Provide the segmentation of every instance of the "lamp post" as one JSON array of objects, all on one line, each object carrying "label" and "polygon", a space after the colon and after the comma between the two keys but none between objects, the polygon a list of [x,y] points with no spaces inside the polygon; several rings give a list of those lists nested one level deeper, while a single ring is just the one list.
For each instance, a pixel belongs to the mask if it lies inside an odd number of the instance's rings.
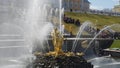
[{"label": "lamp post", "polygon": [[120,4],[120,0],[119,1],[119,6]]}]

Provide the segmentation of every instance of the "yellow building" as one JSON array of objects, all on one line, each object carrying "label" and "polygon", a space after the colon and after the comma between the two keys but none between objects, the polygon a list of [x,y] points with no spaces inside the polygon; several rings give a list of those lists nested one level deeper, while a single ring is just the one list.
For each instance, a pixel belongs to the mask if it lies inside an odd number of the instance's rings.
[{"label": "yellow building", "polygon": [[120,0],[119,1],[119,5],[115,5],[113,9],[114,12],[120,12]]},{"label": "yellow building", "polygon": [[120,12],[120,5],[116,5],[113,9],[114,12]]}]

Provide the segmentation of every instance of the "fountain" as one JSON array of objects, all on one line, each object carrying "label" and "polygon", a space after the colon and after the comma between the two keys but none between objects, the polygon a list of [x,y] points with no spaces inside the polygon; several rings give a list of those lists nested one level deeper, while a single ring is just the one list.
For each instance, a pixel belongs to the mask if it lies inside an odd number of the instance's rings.
[{"label": "fountain", "polygon": [[[97,34],[94,38],[82,37],[84,38],[81,37],[82,33],[86,28],[89,24],[88,22],[84,23],[80,28],[77,36],[72,34],[64,35],[64,26],[62,26],[62,14],[64,13],[64,9],[62,7],[62,0],[58,0],[59,2],[58,1],[59,4],[57,6],[54,0],[30,0],[32,1],[26,0],[13,0],[10,2],[6,2],[11,4],[4,4],[7,5],[7,10],[5,6],[3,11],[8,13],[4,15],[3,13],[3,18],[0,18],[3,21],[0,21],[1,22],[2,22],[0,26],[0,39],[3,39],[1,40],[0,41],[0,62],[1,68],[41,68],[80,68],[78,67],[86,68],[93,68],[93,66],[91,63],[87,62],[84,56],[86,56],[86,54],[82,52],[86,52],[87,50],[91,45],[94,41],[97,36]],[[86,41],[87,42],[92,39],[93,39],[89,44],[88,48],[84,47],[82,48],[81,44],[86,45]],[[87,39],[88,41],[85,40]],[[95,66],[98,67],[100,66]]]},{"label": "fountain", "polygon": [[54,49],[54,50],[47,53],[44,53],[44,54],[40,52],[38,52],[34,53],[36,57],[36,59],[32,64],[33,68],[39,68],[37,67],[48,68],[57,68],[55,67],[60,68],[80,68],[78,67],[87,68],[93,68],[93,65],[92,65],[86,61],[83,57],[84,54],[81,52],[78,53],[68,52],[65,53],[62,49],[63,42],[65,39],[60,33],[57,29],[56,27],[54,30],[54,32],[53,30],[51,37],[52,35],[52,41]]}]

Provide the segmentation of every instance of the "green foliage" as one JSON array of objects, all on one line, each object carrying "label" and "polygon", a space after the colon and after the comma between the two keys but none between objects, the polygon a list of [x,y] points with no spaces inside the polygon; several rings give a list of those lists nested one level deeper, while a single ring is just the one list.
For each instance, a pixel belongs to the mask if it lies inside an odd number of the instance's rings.
[{"label": "green foliage", "polygon": [[111,47],[112,48],[120,48],[120,40],[115,40]]},{"label": "green foliage", "polygon": [[119,24],[120,24],[120,17],[115,16],[111,16],[99,15],[94,14],[80,13],[66,12],[65,11],[66,16],[76,19],[79,19],[82,23],[86,21],[89,21],[97,25],[98,28],[102,28],[106,25]]}]

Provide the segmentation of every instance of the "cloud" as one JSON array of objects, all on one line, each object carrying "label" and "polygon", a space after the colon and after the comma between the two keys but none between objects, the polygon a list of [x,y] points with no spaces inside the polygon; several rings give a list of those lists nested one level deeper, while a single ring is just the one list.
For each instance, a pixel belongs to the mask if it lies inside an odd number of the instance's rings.
[{"label": "cloud", "polygon": [[104,8],[100,6],[95,6],[91,5],[90,8],[90,9],[99,10],[103,10]]},{"label": "cloud", "polygon": [[120,1],[118,0],[112,0],[113,2],[118,3]]},{"label": "cloud", "polygon": [[114,2],[118,2],[120,0],[111,0]]}]

